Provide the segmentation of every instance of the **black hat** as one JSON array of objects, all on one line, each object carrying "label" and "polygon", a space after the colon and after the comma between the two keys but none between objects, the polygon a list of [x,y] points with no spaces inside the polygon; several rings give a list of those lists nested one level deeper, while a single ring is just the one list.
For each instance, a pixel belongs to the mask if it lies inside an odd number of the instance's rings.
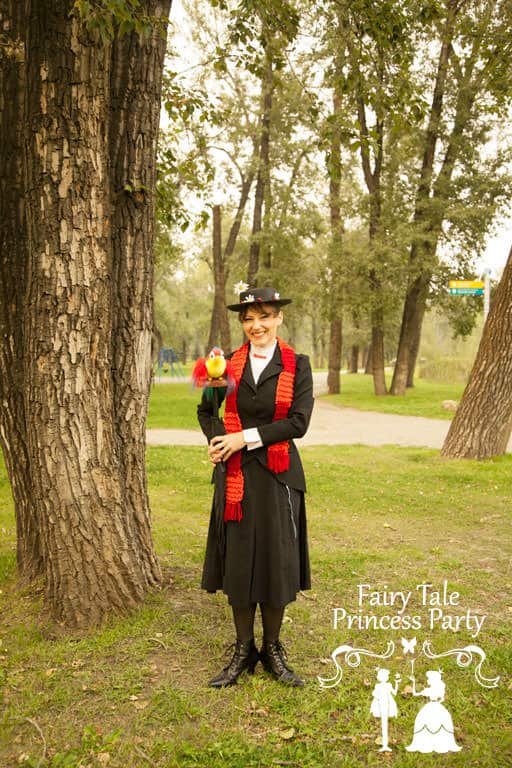
[{"label": "black hat", "polygon": [[285,305],[291,303],[292,299],[287,299],[281,298],[279,293],[273,287],[251,288],[247,287],[239,292],[239,303],[230,305],[226,305],[228,309],[234,311],[240,311],[245,307],[251,304],[260,304],[258,303]]}]

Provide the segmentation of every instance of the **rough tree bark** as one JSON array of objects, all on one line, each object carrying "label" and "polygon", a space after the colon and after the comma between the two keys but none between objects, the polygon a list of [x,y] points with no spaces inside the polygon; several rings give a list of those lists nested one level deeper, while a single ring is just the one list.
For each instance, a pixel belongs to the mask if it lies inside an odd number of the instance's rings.
[{"label": "rough tree bark", "polygon": [[143,12],[154,20],[150,34],[143,40],[134,32],[114,39],[111,54],[109,134],[110,138],[112,263],[112,317],[114,417],[126,519],[133,519],[133,532],[137,539],[141,565],[147,585],[157,585],[160,580],[160,571],[151,540],[150,515],[145,466],[145,432],[151,377],[151,342],[154,316],[153,299],[154,270],[153,251],[155,231],[155,191],[157,174],[156,153],[160,118],[162,77],[166,47],[165,31],[172,0],[144,0]]},{"label": "rough tree bark", "polygon": [[[29,6],[24,18],[26,95],[23,187],[26,203],[12,256],[18,260],[16,275],[21,288],[11,303],[23,334],[7,327],[2,339],[0,361],[3,386],[10,358],[23,404],[16,414],[17,428],[24,427],[20,446],[3,401],[1,412],[2,442],[17,507],[16,476],[9,453],[20,463],[27,456],[27,492],[39,539],[38,548],[47,600],[54,617],[70,626],[91,626],[113,611],[123,612],[137,605],[159,580],[159,571],[151,540],[144,465],[144,431],[150,376],[154,164],[164,38],[140,44],[136,37],[111,45],[97,42],[73,13],[71,0],[43,1]],[[147,1],[143,10],[166,21],[170,3]],[[15,221],[17,201],[14,191],[6,204],[6,220]],[[6,168],[8,187],[16,187],[18,170],[14,164]],[[23,573],[33,578],[39,569],[27,570],[21,557]],[[20,125],[15,101],[10,116]],[[24,249],[22,233],[25,221],[28,248]],[[22,353],[9,356],[9,347]],[[4,282],[2,290],[13,290]]]},{"label": "rough tree bark", "polygon": [[23,142],[25,71],[24,31],[25,13],[24,4],[15,0],[3,0],[0,4],[0,26],[3,38],[0,50],[0,324],[0,439],[13,493],[17,534],[17,571],[29,582],[42,573],[43,563],[36,509],[32,500],[31,470],[27,447],[27,425],[23,392],[23,304],[25,287],[27,250],[25,219],[23,177]]},{"label": "rough tree bark", "polygon": [[505,452],[512,428],[512,312],[512,248],[492,305],[483,332],[476,358],[468,382],[444,443],[441,453],[444,457],[485,459]]}]

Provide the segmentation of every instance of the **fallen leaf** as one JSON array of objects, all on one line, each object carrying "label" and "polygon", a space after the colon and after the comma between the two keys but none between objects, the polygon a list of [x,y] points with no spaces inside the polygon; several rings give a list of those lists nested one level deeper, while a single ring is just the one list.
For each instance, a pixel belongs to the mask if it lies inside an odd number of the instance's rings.
[{"label": "fallen leaf", "polygon": [[111,755],[107,752],[102,752],[97,754],[97,759],[100,764],[105,765],[109,763],[111,758]]},{"label": "fallen leaf", "polygon": [[279,736],[284,740],[288,740],[292,739],[295,735],[296,732],[294,727],[290,728],[279,732]]}]

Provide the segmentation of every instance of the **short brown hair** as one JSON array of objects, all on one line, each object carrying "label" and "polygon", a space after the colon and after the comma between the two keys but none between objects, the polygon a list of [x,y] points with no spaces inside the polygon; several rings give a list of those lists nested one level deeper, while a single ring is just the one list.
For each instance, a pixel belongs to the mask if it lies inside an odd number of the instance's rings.
[{"label": "short brown hair", "polygon": [[258,302],[254,302],[249,304],[239,311],[238,316],[240,322],[245,321],[247,310],[254,309],[261,314],[265,311],[268,311],[264,308],[270,308],[274,316],[277,316],[281,310],[281,307],[279,303],[269,302],[262,303]]}]

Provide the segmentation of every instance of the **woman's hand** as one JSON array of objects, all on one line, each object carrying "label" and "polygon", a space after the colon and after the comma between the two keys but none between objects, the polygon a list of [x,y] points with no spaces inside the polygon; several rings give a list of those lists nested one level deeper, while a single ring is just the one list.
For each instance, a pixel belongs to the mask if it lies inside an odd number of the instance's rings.
[{"label": "woman's hand", "polygon": [[232,455],[243,448],[246,444],[242,431],[239,432],[216,436],[211,441],[208,447],[208,453],[210,461],[215,464],[221,461],[225,461]]}]

